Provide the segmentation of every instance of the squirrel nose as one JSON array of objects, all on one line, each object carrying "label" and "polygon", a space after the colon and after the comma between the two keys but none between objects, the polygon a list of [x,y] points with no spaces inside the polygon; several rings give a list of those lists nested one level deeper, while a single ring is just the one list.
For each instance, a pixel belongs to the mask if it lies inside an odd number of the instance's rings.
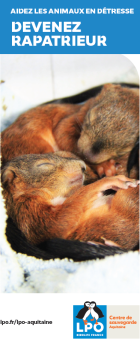
[{"label": "squirrel nose", "polygon": [[83,167],[81,168],[82,172],[83,173],[84,173],[86,169],[87,168]]},{"label": "squirrel nose", "polygon": [[81,169],[82,173],[84,173],[86,169],[86,165],[83,161],[79,162],[81,163]]}]

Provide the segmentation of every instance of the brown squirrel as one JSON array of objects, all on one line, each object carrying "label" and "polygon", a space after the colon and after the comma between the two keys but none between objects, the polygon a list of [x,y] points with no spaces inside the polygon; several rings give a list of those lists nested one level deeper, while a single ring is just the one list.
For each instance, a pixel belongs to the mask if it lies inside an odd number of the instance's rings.
[{"label": "brown squirrel", "polygon": [[[122,176],[105,177],[87,186],[83,186],[86,165],[82,160],[76,159],[74,155],[66,152],[53,153],[40,155],[25,155],[15,158],[5,165],[2,171],[2,181],[8,216],[10,217],[25,236],[28,241],[37,245],[48,239],[60,238],[69,240],[96,241],[100,243],[103,238],[114,242],[119,246],[126,250],[134,248],[137,245],[139,237],[139,220],[138,181]],[[110,188],[116,191],[115,195],[109,192]]]},{"label": "brown squirrel", "polygon": [[80,154],[83,154],[87,161],[98,164],[99,163],[106,161],[111,158],[115,159],[124,155],[129,154],[136,142],[139,135],[139,89],[134,89],[122,87],[119,85],[106,84],[102,90],[96,98],[94,105],[88,112],[85,116],[80,137],[77,144]]},{"label": "brown squirrel", "polygon": [[[66,129],[68,133],[66,149],[69,144],[69,148],[76,149],[76,141],[80,135],[79,128],[79,119],[83,120],[86,113],[88,109],[92,106],[94,99],[90,99],[85,105],[78,106],[80,105],[58,104],[49,104],[44,106],[40,106],[20,115],[18,119],[5,130],[2,133],[1,152],[2,150],[2,163],[3,165],[8,161],[17,156],[25,154],[45,154],[49,152],[55,152],[59,150],[59,146],[55,139],[54,132],[61,122],[69,117],[73,120],[73,126],[72,128],[68,119]],[[93,180],[91,181],[97,180],[97,173],[96,175],[88,165],[87,167],[86,173],[87,175],[87,182]],[[76,118],[76,114],[78,111],[78,118]],[[69,126],[70,128],[69,133],[68,130]],[[63,140],[63,135],[61,135],[61,136]]]},{"label": "brown squirrel", "polygon": [[[70,151],[82,157],[85,162],[90,164],[92,171],[87,167],[88,176],[94,180],[98,179],[94,172],[96,172],[101,177],[104,173],[109,176],[122,173],[122,171],[116,169],[115,162],[121,162],[116,158],[127,154],[127,159],[137,137],[138,131],[138,89],[125,88],[118,85],[109,84],[104,86],[99,94],[80,105],[68,104],[60,104],[54,103],[40,106],[20,115],[18,119],[4,131],[2,133],[2,156],[3,164],[17,156],[25,154],[41,154],[49,152],[54,152],[60,150]],[[126,171],[126,162],[121,159],[124,169],[124,163]],[[91,165],[93,162],[96,163],[100,162],[101,164]]]}]

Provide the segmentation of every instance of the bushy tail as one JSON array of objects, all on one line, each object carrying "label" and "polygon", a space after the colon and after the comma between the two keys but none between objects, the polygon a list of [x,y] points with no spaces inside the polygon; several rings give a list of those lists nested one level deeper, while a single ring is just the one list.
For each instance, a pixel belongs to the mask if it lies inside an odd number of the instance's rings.
[{"label": "bushy tail", "polygon": [[46,260],[58,258],[62,259],[65,258],[72,259],[75,261],[82,261],[100,258],[101,259],[111,255],[124,253],[126,251],[117,247],[98,244],[90,244],[78,241],[67,240],[61,239],[56,239],[48,240],[41,244],[37,246],[33,245],[29,242],[27,240],[20,230],[16,226],[10,218],[8,218],[7,223],[6,234],[8,242],[10,243],[13,250],[20,253],[26,254],[29,256],[33,256],[40,259]]}]

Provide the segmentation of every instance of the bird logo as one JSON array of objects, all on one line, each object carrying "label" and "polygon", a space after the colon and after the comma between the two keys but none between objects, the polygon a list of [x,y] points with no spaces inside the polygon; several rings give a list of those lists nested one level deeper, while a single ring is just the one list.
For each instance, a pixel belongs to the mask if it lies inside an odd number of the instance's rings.
[{"label": "bird logo", "polygon": [[98,324],[97,320],[100,318],[103,318],[104,316],[101,310],[96,306],[96,302],[92,301],[91,302],[87,301],[84,304],[84,306],[78,313],[76,317],[76,318],[81,319],[83,319],[84,324],[87,325],[87,320],[86,320],[89,315],[91,314],[92,318],[89,320],[93,321],[96,320],[96,323],[94,324]]}]

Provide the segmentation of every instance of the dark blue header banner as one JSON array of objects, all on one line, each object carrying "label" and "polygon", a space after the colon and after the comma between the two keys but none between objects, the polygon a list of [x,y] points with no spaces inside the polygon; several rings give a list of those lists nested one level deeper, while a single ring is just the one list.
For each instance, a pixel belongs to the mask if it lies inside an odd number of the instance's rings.
[{"label": "dark blue header banner", "polygon": [[22,1],[12,0],[11,2],[3,1],[1,5],[1,15],[0,24],[1,40],[0,53],[3,54],[78,54],[140,54],[139,31],[140,1],[136,0],[116,0],[112,1],[108,0],[94,1],[88,0],[86,1],[72,0],[68,2],[61,0],[43,1],[45,0],[35,1],[26,0]]}]

